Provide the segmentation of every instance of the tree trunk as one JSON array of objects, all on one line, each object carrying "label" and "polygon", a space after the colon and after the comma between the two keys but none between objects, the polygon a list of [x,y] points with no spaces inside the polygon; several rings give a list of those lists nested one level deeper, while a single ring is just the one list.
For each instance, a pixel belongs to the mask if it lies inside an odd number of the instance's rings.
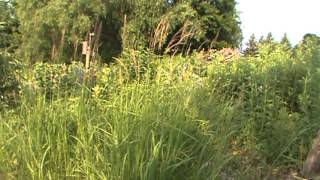
[{"label": "tree trunk", "polygon": [[78,40],[76,40],[73,45],[74,52],[73,53],[73,60],[76,60],[77,58],[78,44]]},{"label": "tree trunk", "polygon": [[[59,47],[58,58],[62,58],[63,54],[64,46],[65,42],[65,38],[66,28],[65,26],[61,32],[60,45]],[[60,59],[59,61],[61,61]]]},{"label": "tree trunk", "polygon": [[54,30],[51,30],[51,39],[52,43],[51,52],[51,59],[53,62],[56,58],[57,52],[58,51],[57,46],[57,40],[56,35]]},{"label": "tree trunk", "polygon": [[100,21],[100,22],[96,24],[95,31],[95,35],[94,42],[92,50],[96,53],[98,53],[98,51],[100,44],[100,40],[102,29],[102,21]]}]

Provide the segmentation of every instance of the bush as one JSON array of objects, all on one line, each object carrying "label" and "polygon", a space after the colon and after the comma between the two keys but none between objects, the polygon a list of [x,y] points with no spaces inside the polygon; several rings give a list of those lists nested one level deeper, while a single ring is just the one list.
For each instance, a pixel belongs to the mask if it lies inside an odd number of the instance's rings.
[{"label": "bush", "polygon": [[88,73],[85,72],[83,65],[75,62],[69,65],[62,64],[58,64],[38,63],[34,65],[34,71],[32,75],[34,79],[35,83],[37,87],[41,92],[45,93],[47,98],[62,97],[66,95],[75,94],[81,94],[82,85],[88,85],[92,86],[95,82],[95,72],[91,71]]},{"label": "bush", "polygon": [[21,64],[9,54],[1,52],[0,53],[0,104],[0,110],[4,108],[11,107],[17,105],[19,97],[20,85],[19,79],[21,71]]}]

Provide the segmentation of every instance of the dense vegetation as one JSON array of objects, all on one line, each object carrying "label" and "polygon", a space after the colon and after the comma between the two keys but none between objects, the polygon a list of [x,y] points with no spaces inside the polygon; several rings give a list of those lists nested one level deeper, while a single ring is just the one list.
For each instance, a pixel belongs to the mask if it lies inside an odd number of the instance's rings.
[{"label": "dense vegetation", "polygon": [[160,179],[223,179],[229,177],[236,177],[242,179],[257,179],[287,174],[291,171],[299,171],[307,152],[313,136],[319,125],[320,89],[319,83],[320,78],[319,47],[316,42],[309,40],[289,52],[284,44],[260,44],[256,56],[227,58],[218,54],[196,53],[190,56],[161,56],[145,51],[128,50],[111,66],[98,66],[86,73],[81,64],[61,65],[38,63],[25,71],[20,79],[18,106],[2,111],[0,130],[0,160],[1,170],[8,173],[8,177],[15,177],[19,179]]},{"label": "dense vegetation", "polygon": [[150,48],[159,53],[185,52],[189,49],[206,48],[210,48],[237,47],[241,41],[241,35],[240,24],[235,7],[235,0],[183,0],[179,1],[157,0],[112,0],[108,1],[104,0],[88,0],[76,1],[54,0],[41,1],[37,0],[9,0],[6,6],[15,9],[17,16],[10,16],[1,21],[11,21],[18,18],[20,20],[19,33],[19,40],[21,38],[20,55],[32,62],[43,60],[51,62],[68,62],[79,59],[81,54],[80,47],[82,41],[86,40],[90,31],[95,33],[93,46],[93,50],[101,56],[105,62],[109,62],[112,57],[120,54],[123,48]]},{"label": "dense vegetation", "polygon": [[[235,49],[222,49],[226,47],[238,48],[242,39],[234,0],[182,0],[168,1],[126,0],[116,1],[88,0],[78,1],[52,0],[47,1],[31,0],[0,1],[0,61],[0,180],[4,175],[9,179],[147,179],[283,179],[287,176],[300,176],[300,171],[320,122],[320,37],[308,33],[299,44],[293,47],[286,36],[279,42],[274,41],[271,34],[257,41],[253,35],[242,55]],[[97,33],[92,46],[97,55],[91,57],[96,62],[88,69],[84,68],[80,55],[80,42],[86,39],[89,31]]]}]

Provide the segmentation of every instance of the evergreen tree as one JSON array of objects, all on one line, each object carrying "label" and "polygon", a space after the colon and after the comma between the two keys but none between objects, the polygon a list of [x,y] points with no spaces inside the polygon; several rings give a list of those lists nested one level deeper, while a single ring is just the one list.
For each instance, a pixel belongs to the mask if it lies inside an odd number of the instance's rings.
[{"label": "evergreen tree", "polygon": [[282,44],[286,44],[290,46],[291,46],[291,44],[288,38],[286,32],[282,38],[280,43]]},{"label": "evergreen tree", "polygon": [[267,55],[274,52],[278,47],[279,43],[275,41],[273,36],[271,32],[267,34],[266,38],[261,38],[259,41],[259,54],[260,56],[265,55]]},{"label": "evergreen tree", "polygon": [[292,46],[288,38],[286,32],[280,42],[284,47],[286,51],[287,50],[288,51],[292,49]]},{"label": "evergreen tree", "polygon": [[260,36],[258,43],[261,44],[264,42],[264,36],[262,36],[264,35]]},{"label": "evergreen tree", "polygon": [[274,38],[271,32],[270,31],[267,35],[266,39],[263,40],[263,43],[269,44],[274,43]]},{"label": "evergreen tree", "polygon": [[249,40],[246,45],[247,46],[244,52],[244,55],[247,56],[256,56],[258,53],[258,42],[257,42],[254,34],[252,34],[249,39]]}]

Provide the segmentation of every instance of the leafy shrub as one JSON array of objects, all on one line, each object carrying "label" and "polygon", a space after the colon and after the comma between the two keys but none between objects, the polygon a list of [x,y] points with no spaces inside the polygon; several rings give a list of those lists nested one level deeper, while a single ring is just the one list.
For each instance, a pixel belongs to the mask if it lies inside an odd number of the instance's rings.
[{"label": "leafy shrub", "polygon": [[17,104],[19,96],[20,86],[19,79],[21,67],[21,64],[9,54],[1,52],[0,53],[0,104],[0,111],[2,107],[3,108],[13,106]]},{"label": "leafy shrub", "polygon": [[285,51],[280,45],[274,45],[272,51],[265,50],[261,47],[258,57],[254,58],[248,58],[242,61],[233,61],[229,63],[217,65],[211,64],[208,66],[209,78],[205,85],[196,97],[201,99],[194,100],[200,104],[193,105],[199,108],[199,119],[211,119],[219,113],[215,109],[218,107],[217,102],[221,104],[226,104],[230,109],[229,115],[233,123],[238,125],[234,135],[234,139],[229,142],[242,155],[238,157],[242,162],[247,162],[251,164],[261,162],[253,168],[266,167],[266,164],[274,164],[284,166],[292,166],[299,167],[303,158],[306,154],[306,150],[309,145],[311,134],[313,135],[319,125],[319,94],[320,90],[319,81],[319,66],[320,59],[318,50],[307,50],[304,56],[296,57],[292,56],[290,52]]},{"label": "leafy shrub", "polygon": [[81,87],[83,83],[87,82],[87,81],[91,83],[94,79],[93,75],[92,73],[86,74],[82,64],[74,63],[70,65],[59,64],[38,63],[34,65],[34,79],[38,88],[45,93],[47,97],[51,98],[57,95],[75,94],[79,94],[81,91]]}]

